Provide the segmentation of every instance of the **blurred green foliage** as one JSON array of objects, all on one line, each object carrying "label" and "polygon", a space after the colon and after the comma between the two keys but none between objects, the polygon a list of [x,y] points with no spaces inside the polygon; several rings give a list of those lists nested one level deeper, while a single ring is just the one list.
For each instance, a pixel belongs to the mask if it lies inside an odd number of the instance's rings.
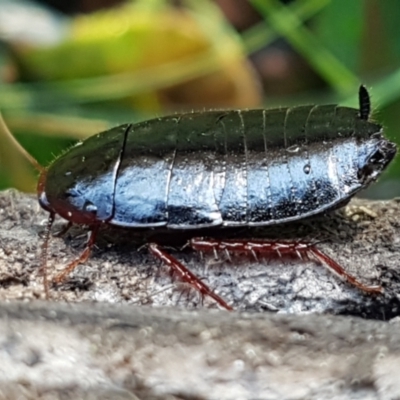
[{"label": "blurred green foliage", "polygon": [[[261,15],[258,23],[238,34],[212,0],[182,0],[186,13],[175,13],[167,0],[137,0],[131,2],[135,8],[129,20],[126,10],[122,21],[118,9],[70,20],[70,36],[59,46],[33,49],[6,41],[0,49],[0,68],[9,72],[11,53],[18,79],[4,79],[0,84],[0,108],[13,132],[39,161],[47,163],[64,145],[119,123],[132,122],[170,112],[196,108],[273,106],[306,103],[339,103],[357,107],[357,88],[362,81],[370,88],[376,118],[384,124],[388,137],[400,143],[400,43],[398,39],[400,26],[400,8],[396,0],[371,0],[359,1],[337,0],[297,0],[285,5],[277,0],[250,0],[249,4]],[[258,94],[259,83],[246,64],[245,58],[284,42],[282,49],[300,55],[319,83],[277,95],[265,82],[262,103]],[[26,170],[20,167],[21,160],[0,142],[0,187],[14,186],[27,190],[33,187],[31,178],[25,179]],[[388,197],[400,194],[400,163],[396,162],[369,196]],[[119,30],[124,30],[123,40],[116,40]],[[62,138],[62,143],[55,141],[54,137]],[[300,72],[295,79],[303,80]]]}]

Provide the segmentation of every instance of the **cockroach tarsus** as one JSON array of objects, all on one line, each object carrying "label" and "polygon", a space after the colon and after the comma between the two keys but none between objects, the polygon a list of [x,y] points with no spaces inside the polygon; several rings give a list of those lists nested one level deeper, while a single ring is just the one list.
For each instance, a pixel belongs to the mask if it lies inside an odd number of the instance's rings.
[{"label": "cockroach tarsus", "polygon": [[[82,224],[89,225],[90,237],[82,254],[55,277],[54,282],[61,282],[81,263],[86,261],[96,240],[96,235],[103,225],[139,229],[187,231],[191,248],[204,252],[246,253],[254,256],[294,254],[301,258],[311,258],[321,263],[355,287],[369,293],[382,293],[382,287],[364,285],[318,248],[316,243],[275,241],[256,239],[240,240],[232,239],[224,240],[196,237],[191,232],[207,229],[220,230],[226,227],[256,227],[282,224],[331,211],[344,205],[359,191],[377,178],[395,156],[397,146],[384,138],[382,126],[370,120],[371,105],[367,88],[359,86],[359,109],[330,105],[316,105],[266,110],[250,110],[212,111],[182,114],[154,119],[136,124],[125,124],[90,137],[58,158],[47,168],[43,168],[29,156],[30,161],[40,172],[37,188],[39,203],[49,214],[42,250],[41,261],[46,297],[50,298],[47,272],[47,255],[50,232],[56,214],[68,220],[68,225]],[[168,266],[180,280],[187,283],[204,297],[210,297],[223,308],[231,310],[231,306],[156,242],[150,242],[148,246],[149,252]],[[3,130],[12,137],[2,120]]]}]

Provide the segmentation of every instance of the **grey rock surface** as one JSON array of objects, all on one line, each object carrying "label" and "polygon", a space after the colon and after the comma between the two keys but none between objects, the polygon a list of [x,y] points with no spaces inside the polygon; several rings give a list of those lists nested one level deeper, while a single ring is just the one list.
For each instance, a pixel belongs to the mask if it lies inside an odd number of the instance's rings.
[{"label": "grey rock surface", "polygon": [[[39,270],[42,237],[47,216],[39,207],[36,198],[13,191],[0,192],[0,399],[25,398],[130,398],[241,399],[317,399],[330,398],[400,399],[400,387],[397,377],[400,370],[398,323],[394,322],[400,314],[400,201],[374,202],[354,200],[345,208],[328,216],[272,229],[234,233],[238,237],[255,235],[268,238],[319,241],[318,246],[364,283],[383,285],[385,294],[370,296],[342,281],[313,260],[278,257],[255,261],[248,257],[200,256],[189,249],[180,250],[176,243],[183,240],[174,233],[171,252],[201,278],[239,312],[218,311],[214,301],[189,291],[141,246],[149,233],[113,230],[103,232],[90,260],[77,268],[61,285],[51,287],[51,300],[44,302],[43,280]],[[48,269],[51,278],[82,252],[87,235],[85,230],[77,227],[62,238],[51,238]],[[54,230],[61,229],[65,222],[58,220]]]},{"label": "grey rock surface", "polygon": [[33,302],[29,303],[2,304],[0,308],[0,398],[87,399],[158,399],[398,399],[400,395],[399,367],[400,363],[400,344],[399,323],[386,323],[355,318],[324,315],[287,315],[231,313],[212,310],[188,311],[177,309],[101,304],[76,304]]},{"label": "grey rock surface", "polygon": [[[178,250],[188,238],[176,232],[160,236],[161,243],[167,241],[165,248],[212,288],[237,310],[247,311],[293,313],[311,312],[353,315],[376,319],[388,320],[400,314],[400,265],[399,261],[400,243],[400,200],[373,202],[354,200],[347,207],[333,214],[295,224],[235,233],[235,237],[258,236],[279,240],[283,239],[317,241],[319,247],[365,284],[381,284],[386,292],[381,296],[366,294],[344,282],[314,260],[301,260],[296,256],[289,258],[270,257],[256,261],[250,256],[230,256],[220,253],[217,259],[211,254],[200,255],[190,249]],[[179,280],[171,278],[168,268],[149,254],[145,246],[147,231],[111,230],[106,228],[97,240],[97,245],[88,261],[75,269],[61,285],[52,285],[50,292],[53,301],[91,301],[175,307],[179,305],[188,308],[217,308],[215,302],[207,297],[203,299],[193,291],[188,292]],[[0,193],[0,299],[11,300],[44,299],[43,278],[39,270],[41,249],[47,213],[40,209],[34,196],[29,196],[13,191]],[[76,228],[60,238],[51,238],[47,268],[51,279],[82,252],[87,239],[87,230]],[[54,227],[53,232],[60,231],[66,222],[59,218]],[[170,249],[168,239],[179,244]],[[223,238],[226,232],[218,232]]]}]

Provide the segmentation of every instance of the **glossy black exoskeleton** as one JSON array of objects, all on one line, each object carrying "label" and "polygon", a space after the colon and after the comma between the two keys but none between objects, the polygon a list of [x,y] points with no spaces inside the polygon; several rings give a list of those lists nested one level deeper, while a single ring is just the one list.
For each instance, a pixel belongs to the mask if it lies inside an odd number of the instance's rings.
[{"label": "glossy black exoskeleton", "polygon": [[223,226],[240,226],[281,224],[333,209],[349,200],[353,195],[377,178],[396,153],[395,145],[382,136],[382,127],[367,119],[365,103],[361,103],[360,110],[333,105],[292,107],[270,110],[212,111],[163,117],[133,125],[126,124],[95,135],[80,143],[54,161],[40,179],[39,190],[39,202],[44,208],[72,222],[93,225],[104,223],[131,228],[144,227],[152,228],[161,227],[184,229]]},{"label": "glossy black exoskeleton", "polygon": [[[335,105],[318,105],[262,110],[211,111],[173,115],[135,124],[125,124],[93,136],[80,143],[58,158],[41,175],[38,186],[39,203],[50,213],[49,227],[56,213],[72,223],[88,225],[93,233],[84,254],[57,279],[60,280],[79,263],[87,258],[97,231],[102,224],[132,228],[195,229],[237,226],[264,226],[294,221],[334,209],[347,203],[351,197],[377,178],[393,158],[397,147],[383,136],[382,126],[370,120],[370,102],[367,90],[361,85],[359,95],[360,105],[359,110]],[[211,291],[176,260],[169,256],[153,243],[149,249],[176,270],[181,278],[194,286],[204,294],[210,295],[226,308],[226,303]],[[336,263],[313,246],[303,243],[295,249],[290,245],[286,246],[296,252],[311,252],[321,261],[333,268],[337,267]],[[234,242],[242,244],[241,251],[260,252],[277,251],[277,243],[261,245],[253,240],[253,247],[239,241]],[[234,250],[235,246],[196,239],[190,242],[196,248]],[[367,288],[355,281],[358,287]]]}]

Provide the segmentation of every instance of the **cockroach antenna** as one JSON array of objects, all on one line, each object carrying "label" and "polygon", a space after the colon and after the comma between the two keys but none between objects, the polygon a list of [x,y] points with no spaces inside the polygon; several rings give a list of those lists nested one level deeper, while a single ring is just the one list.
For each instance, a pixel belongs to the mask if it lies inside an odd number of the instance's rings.
[{"label": "cockroach antenna", "polygon": [[10,131],[4,120],[2,115],[0,111],[0,134],[4,133],[7,138],[9,139],[18,150],[35,169],[41,173],[45,172],[45,168],[41,165],[39,163],[33,156],[28,153],[26,149],[24,149],[22,145],[18,142],[14,136]]},{"label": "cockroach antenna", "polygon": [[[26,149],[22,146],[11,132],[5,122],[0,111],[0,135],[3,134],[6,136],[15,147],[36,170],[39,171],[41,176],[46,176],[46,168],[41,165],[32,155],[28,153]],[[54,219],[54,214],[50,213],[47,225],[46,224],[45,237],[42,247],[41,260],[41,270],[43,274],[44,287],[46,298],[49,299],[49,295],[47,271],[47,259],[48,245],[50,237],[51,227],[53,223]]]},{"label": "cockroach antenna", "polygon": [[371,109],[370,95],[369,94],[367,89],[364,85],[360,85],[359,92],[359,105],[360,119],[368,121],[370,115]]}]

